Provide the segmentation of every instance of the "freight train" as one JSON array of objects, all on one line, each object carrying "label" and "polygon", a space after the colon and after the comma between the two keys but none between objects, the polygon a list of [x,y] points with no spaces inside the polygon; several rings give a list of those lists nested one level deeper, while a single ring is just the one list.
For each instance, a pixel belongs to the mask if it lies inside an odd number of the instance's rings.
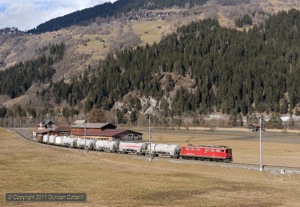
[{"label": "freight train", "polygon": [[93,150],[97,151],[106,152],[126,154],[134,154],[144,156],[151,154],[152,157],[165,156],[177,159],[179,158],[184,159],[189,159],[209,161],[227,162],[231,162],[233,159],[232,153],[232,149],[226,146],[203,145],[195,146],[193,145],[183,146],[172,144],[164,144],[144,142],[129,142],[115,141],[101,140],[87,139],[67,137],[65,135],[64,137],[51,135],[44,135],[42,140],[37,140],[42,143],[60,146],[73,148]]}]

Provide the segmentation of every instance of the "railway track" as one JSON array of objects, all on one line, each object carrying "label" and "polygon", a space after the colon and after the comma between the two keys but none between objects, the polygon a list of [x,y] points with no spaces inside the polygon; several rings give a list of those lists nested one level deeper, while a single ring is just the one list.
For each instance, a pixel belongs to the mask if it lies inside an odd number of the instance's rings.
[{"label": "railway track", "polygon": [[9,130],[14,134],[16,135],[21,139],[25,141],[30,141],[37,142],[37,141],[32,139],[31,135],[29,133],[25,133],[22,129],[9,128],[8,130]]},{"label": "railway track", "polygon": [[[188,163],[203,164],[213,166],[217,166],[233,168],[238,168],[254,170],[259,170],[260,167],[259,164],[243,163],[232,162],[230,163],[216,162],[202,161],[194,160],[172,159],[168,159],[168,161],[175,163]],[[61,146],[43,144],[34,139],[32,139],[31,135],[23,129],[15,128],[11,128],[7,129],[9,130],[23,141],[32,142],[43,146],[47,146],[56,147],[68,150],[73,150],[73,148],[59,147]],[[268,171],[279,174],[300,174],[300,167],[279,166],[271,165],[263,165],[263,169],[264,171]],[[122,156],[133,157],[148,160],[148,157],[140,156],[136,156],[133,154],[122,154]],[[155,157],[154,160],[162,160],[168,158],[166,157]],[[94,151],[88,151],[91,153],[100,153],[102,152]],[[75,150],[79,150],[81,149],[77,149]]]},{"label": "railway track", "polygon": [[[278,171],[282,174],[289,173],[295,173],[300,174],[300,167],[294,167],[274,165],[263,165],[263,170],[272,171]],[[230,164],[232,164],[238,167],[245,168],[249,168],[249,167],[253,169],[259,169],[260,167],[260,165],[258,164],[240,163],[236,163],[234,162]]]}]

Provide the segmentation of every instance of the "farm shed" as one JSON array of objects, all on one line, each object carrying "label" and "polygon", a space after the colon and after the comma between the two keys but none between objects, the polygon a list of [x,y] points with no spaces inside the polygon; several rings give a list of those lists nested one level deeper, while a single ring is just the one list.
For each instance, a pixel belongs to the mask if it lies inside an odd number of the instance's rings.
[{"label": "farm shed", "polygon": [[95,138],[102,140],[119,141],[138,141],[142,140],[142,133],[136,132],[131,130],[121,129],[112,129],[114,130],[106,129],[108,130],[101,131]]},{"label": "farm shed", "polygon": [[60,125],[62,126],[58,126],[54,128],[54,129],[51,133],[52,135],[61,136],[69,136],[71,132],[71,129],[69,125]]},{"label": "farm shed", "polygon": [[86,136],[90,137],[97,136],[98,136],[101,131],[109,129],[116,129],[116,126],[108,123],[85,123],[87,124],[81,123],[77,123],[79,124],[72,125],[71,128],[71,135],[81,137],[85,136],[84,135],[84,131],[86,128]]}]

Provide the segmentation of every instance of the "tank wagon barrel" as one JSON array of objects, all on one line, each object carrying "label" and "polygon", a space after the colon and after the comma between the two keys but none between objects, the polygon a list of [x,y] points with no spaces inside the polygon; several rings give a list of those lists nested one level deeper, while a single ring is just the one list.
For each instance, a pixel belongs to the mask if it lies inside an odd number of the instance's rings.
[{"label": "tank wagon barrel", "polygon": [[[151,153],[155,156],[160,156],[158,155],[166,156],[170,156],[172,158],[179,158],[180,154],[181,147],[179,145],[161,144],[151,144]],[[148,152],[150,150],[149,148]]]}]

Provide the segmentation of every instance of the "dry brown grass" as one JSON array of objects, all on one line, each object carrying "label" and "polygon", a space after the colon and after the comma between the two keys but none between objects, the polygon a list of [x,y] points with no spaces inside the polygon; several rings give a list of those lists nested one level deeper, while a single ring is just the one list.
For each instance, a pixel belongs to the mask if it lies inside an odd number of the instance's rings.
[{"label": "dry brown grass", "polygon": [[146,45],[146,43],[150,44],[150,45],[155,42],[159,42],[161,38],[163,33],[166,33],[169,28],[165,21],[140,21],[133,24],[132,25],[132,30],[136,33],[141,37],[142,45]]},{"label": "dry brown grass", "polygon": [[[227,168],[198,163],[175,162],[171,159],[156,159],[150,162],[145,157],[127,156],[117,154],[85,152],[54,147],[21,141],[9,132],[0,129],[0,205],[15,206],[138,206],[299,206],[300,182],[300,175],[279,175],[251,170]],[[7,192],[55,193],[60,192],[86,192],[88,200],[86,203],[36,203],[5,203],[4,199]],[[249,159],[250,151],[257,147],[257,143],[253,144],[249,141],[227,140],[225,138],[231,137],[230,133],[221,135],[218,131],[208,133],[204,137],[205,133],[192,139],[192,143],[223,144],[228,144],[234,149],[235,159]],[[157,132],[153,131],[153,140],[169,143],[178,142],[184,144],[187,137],[196,135],[191,132],[179,132],[175,130],[173,132],[167,131]],[[266,154],[270,154],[270,159],[278,157],[274,152],[270,153],[273,149],[277,149],[282,144],[266,143]],[[284,156],[290,158],[300,154],[293,151],[294,145],[299,148],[299,144],[286,144],[292,151],[292,156],[288,151]],[[144,139],[147,135],[145,130]]]}]

